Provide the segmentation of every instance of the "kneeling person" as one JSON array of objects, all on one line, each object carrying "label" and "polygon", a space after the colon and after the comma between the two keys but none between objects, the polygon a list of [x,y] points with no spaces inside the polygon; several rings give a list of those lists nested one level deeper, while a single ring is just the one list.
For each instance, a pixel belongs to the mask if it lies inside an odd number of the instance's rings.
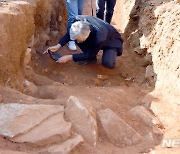
[{"label": "kneeling person", "polygon": [[[115,67],[115,63],[116,57],[121,55],[122,53],[122,47],[123,41],[120,34],[119,33],[113,26],[95,17],[82,15],[76,17],[76,21],[71,25],[70,29],[62,38],[57,45],[48,48],[47,50],[52,50],[50,51],[55,52],[61,47],[62,47],[71,40],[75,40],[76,43],[82,51],[84,53],[75,54],[71,55],[67,55],[60,58],[58,60],[59,63],[66,63],[71,60],[78,62],[81,64],[88,63],[93,63],[97,61],[96,57],[97,53],[101,50],[103,50],[102,63],[105,67],[109,68],[113,68]],[[45,53],[47,52],[46,50]]]}]

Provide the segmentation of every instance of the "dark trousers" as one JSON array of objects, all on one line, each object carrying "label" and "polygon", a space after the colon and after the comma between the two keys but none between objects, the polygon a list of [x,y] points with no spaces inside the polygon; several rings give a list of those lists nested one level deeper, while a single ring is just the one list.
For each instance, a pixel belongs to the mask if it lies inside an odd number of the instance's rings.
[{"label": "dark trousers", "polygon": [[116,0],[96,0],[96,9],[97,7],[96,12],[96,16],[101,19],[104,20],[105,2],[106,4],[106,14],[105,21],[109,23],[110,23],[113,15],[114,9],[116,2]]},{"label": "dark trousers", "polygon": [[105,49],[104,51],[103,49],[102,63],[105,67],[110,68],[114,68],[115,67],[115,63],[117,55],[117,50],[115,49]]}]

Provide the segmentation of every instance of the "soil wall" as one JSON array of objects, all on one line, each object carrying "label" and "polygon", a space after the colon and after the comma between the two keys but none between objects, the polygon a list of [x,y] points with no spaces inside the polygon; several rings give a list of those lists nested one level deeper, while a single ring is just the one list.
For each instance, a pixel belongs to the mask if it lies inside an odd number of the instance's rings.
[{"label": "soil wall", "polygon": [[147,72],[151,69],[155,74],[151,73],[152,75],[152,80],[154,80],[156,90],[161,91],[164,95],[169,97],[180,98],[180,16],[179,12],[180,8],[180,5],[178,1],[165,0],[158,0],[160,1],[154,0],[125,0],[123,6],[123,10],[127,13],[124,17],[124,19],[129,19],[129,21],[124,23],[128,26],[124,29],[125,35],[129,44],[134,50],[138,55],[143,55],[147,62],[147,68],[146,72]]},{"label": "soil wall", "polygon": [[0,83],[12,85],[11,84],[16,82],[20,82],[20,78],[23,78],[23,72],[22,74],[23,69],[31,59],[31,54],[43,48],[43,46],[48,45],[51,39],[56,39],[60,37],[65,32],[66,28],[65,29],[66,24],[67,16],[65,9],[66,9],[64,0],[26,0],[22,1],[14,0],[9,0],[5,1],[0,1],[0,46]]}]

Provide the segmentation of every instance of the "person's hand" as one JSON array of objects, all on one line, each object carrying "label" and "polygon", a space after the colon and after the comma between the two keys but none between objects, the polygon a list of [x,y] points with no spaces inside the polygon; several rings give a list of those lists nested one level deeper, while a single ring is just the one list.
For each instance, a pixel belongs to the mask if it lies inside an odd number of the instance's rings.
[{"label": "person's hand", "polygon": [[56,62],[64,64],[64,63],[68,63],[67,62],[72,60],[72,55],[65,55],[67,56],[62,56],[62,57],[57,60],[59,61],[56,61]]},{"label": "person's hand", "polygon": [[49,47],[43,54],[48,53],[48,49],[49,50],[52,52],[56,52],[61,46],[62,45],[58,44],[57,45]]}]

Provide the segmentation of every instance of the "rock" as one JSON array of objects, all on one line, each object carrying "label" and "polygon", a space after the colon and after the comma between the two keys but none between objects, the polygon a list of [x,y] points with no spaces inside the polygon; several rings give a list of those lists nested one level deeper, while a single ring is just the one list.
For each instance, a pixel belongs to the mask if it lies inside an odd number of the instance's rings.
[{"label": "rock", "polygon": [[139,45],[138,47],[134,48],[134,50],[137,54],[142,55],[144,54],[144,52],[140,47]]},{"label": "rock", "polygon": [[152,63],[152,55],[148,53],[147,53],[145,57],[144,58],[145,60],[148,65],[152,65],[153,61]]},{"label": "rock", "polygon": [[146,68],[146,74],[145,76],[146,80],[151,84],[149,85],[154,85],[156,81],[156,74],[154,72],[153,66],[152,65],[148,65]]},{"label": "rock", "polygon": [[156,142],[157,138],[156,140],[157,136],[158,138],[162,138],[163,137],[163,133],[158,127],[154,125],[153,127],[152,125],[152,132],[150,132],[144,136],[144,140],[145,139],[149,142],[151,142],[151,145],[155,145],[157,141]]},{"label": "rock", "polygon": [[41,42],[45,42],[50,39],[48,35],[44,32],[43,31],[40,35],[40,40]]},{"label": "rock", "polygon": [[[38,90],[34,96],[35,96],[42,99],[56,99],[57,97],[57,95],[56,90],[50,90],[48,86],[42,86],[38,88]],[[51,83],[53,84],[56,82]],[[46,81],[45,79],[44,81]]]},{"label": "rock", "polygon": [[110,76],[104,75],[97,75],[97,78],[104,81],[105,79],[106,81],[109,77]]},{"label": "rock", "polygon": [[51,31],[51,34],[53,38],[56,38],[58,36],[59,32],[60,31],[55,30],[57,31]]},{"label": "rock", "polygon": [[140,49],[140,40],[137,38],[140,38],[140,35],[138,31],[136,30],[137,31],[132,32],[130,36],[130,42],[131,40],[130,45],[134,48],[135,48],[139,47]]},{"label": "rock", "polygon": [[74,131],[80,134],[81,134],[85,141],[91,145],[95,146],[97,142],[98,138],[97,124],[96,119],[95,113],[91,110],[86,109],[84,106],[76,97],[72,96],[68,99],[67,106],[65,109],[65,115],[70,122],[72,123],[72,127]]},{"label": "rock", "polygon": [[152,128],[152,132],[155,134],[159,135],[163,135],[164,134],[162,130],[156,126],[154,125]]},{"label": "rock", "polygon": [[119,147],[131,146],[136,144],[140,142],[142,138],[139,133],[138,133],[130,126],[123,120],[118,116],[111,110],[110,109],[106,109],[98,112],[99,117],[103,127],[105,131],[111,142],[115,145]]},{"label": "rock", "polygon": [[145,137],[145,139],[149,141],[150,142],[152,143],[150,144],[154,143],[154,140],[152,132],[149,132]]},{"label": "rock", "polygon": [[52,153],[55,154],[53,153],[62,154],[69,154],[70,152],[71,151],[77,146],[83,143],[84,141],[84,140],[81,135],[77,134],[75,135],[69,139],[62,143],[58,145],[59,144],[51,146],[48,150],[48,152]]},{"label": "rock", "polygon": [[36,93],[38,89],[38,88],[34,83],[30,82],[27,80],[26,79],[23,83],[25,88],[24,91],[24,92],[28,94],[32,94],[32,95]]},{"label": "rock", "polygon": [[64,112],[64,108],[62,106],[52,105],[35,105],[15,104],[2,104],[4,105],[0,105],[0,134],[6,137],[15,142],[19,142],[21,143],[26,142],[39,145],[44,145],[56,142],[62,141],[70,137],[70,133],[71,125],[70,123],[64,121],[63,116]]},{"label": "rock", "polygon": [[102,142],[103,141],[101,137],[99,137],[99,142]]},{"label": "rock", "polygon": [[29,66],[28,65],[31,60],[31,48],[27,48],[25,54],[24,60],[24,64],[25,68],[29,68]]},{"label": "rock", "polygon": [[148,65],[152,65],[153,64],[152,59],[152,55],[149,53],[145,53],[147,54],[143,57],[141,66],[143,67],[147,67]]},{"label": "rock", "polygon": [[34,35],[32,35],[27,44],[28,44],[28,48],[33,48],[34,42]]},{"label": "rock", "polygon": [[142,100],[143,107],[146,107],[144,108],[149,109],[151,105],[151,103],[153,99],[153,97],[149,94],[145,95],[145,96]]},{"label": "rock", "polygon": [[58,21],[61,22],[63,18],[61,17],[63,16],[59,16]]},{"label": "rock", "polygon": [[44,72],[48,73],[48,69],[46,69],[48,68],[44,69]]},{"label": "rock", "polygon": [[28,154],[28,153],[16,151],[5,150],[1,150],[0,148],[0,154]]},{"label": "rock", "polygon": [[46,120],[38,125],[32,128],[31,130],[24,134],[13,138],[11,140],[15,142],[24,143],[24,142],[33,143],[37,145],[41,146],[57,142],[63,141],[69,138],[70,136],[71,124],[64,121],[63,117],[63,113],[59,113],[50,117]]},{"label": "rock", "polygon": [[129,111],[136,116],[137,116],[143,120],[147,125],[151,126],[155,125],[159,125],[160,123],[158,119],[159,118],[157,118],[146,109],[142,106],[137,106],[133,108]]}]

